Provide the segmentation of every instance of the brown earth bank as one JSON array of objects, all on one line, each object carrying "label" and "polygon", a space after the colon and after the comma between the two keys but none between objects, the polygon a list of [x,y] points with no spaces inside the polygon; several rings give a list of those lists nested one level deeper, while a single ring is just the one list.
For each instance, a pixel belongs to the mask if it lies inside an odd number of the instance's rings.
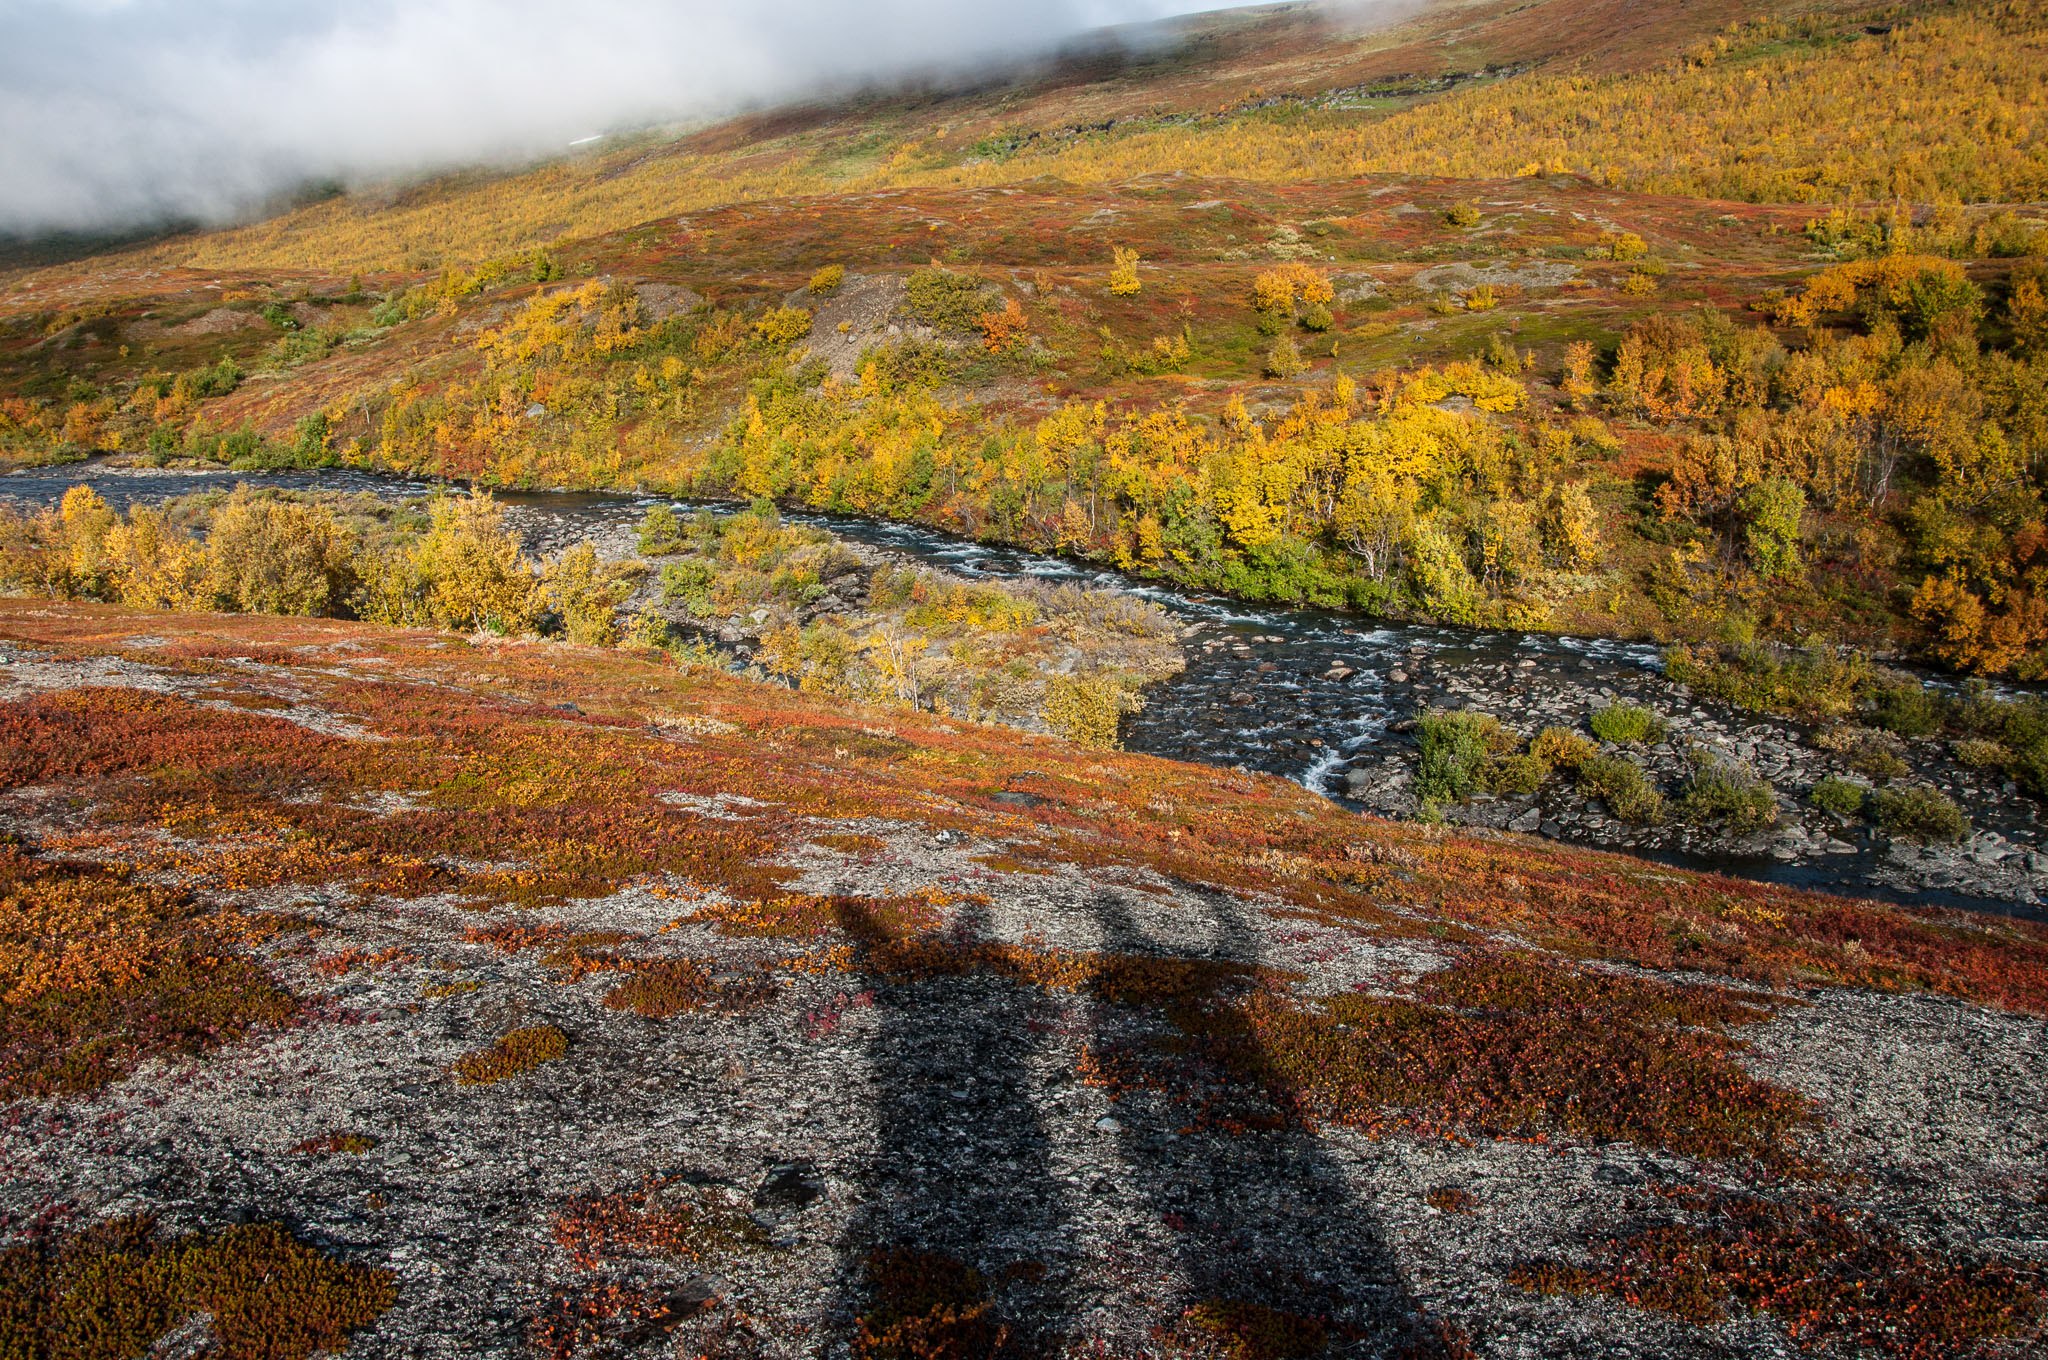
[{"label": "brown earth bank", "polygon": [[1501,833],[1455,832],[1355,817],[1291,784],[771,688],[633,653],[314,620],[180,614],[2,600],[0,620],[0,1355],[792,1355],[899,1357],[1168,1354],[1229,1357],[2039,1353],[2047,1238],[2048,930],[2020,921],[1896,908],[1696,874]]}]

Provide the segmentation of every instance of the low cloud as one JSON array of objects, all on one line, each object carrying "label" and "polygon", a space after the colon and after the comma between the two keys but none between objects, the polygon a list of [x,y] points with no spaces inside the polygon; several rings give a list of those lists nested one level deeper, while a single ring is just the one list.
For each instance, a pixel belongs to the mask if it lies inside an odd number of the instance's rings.
[{"label": "low cloud", "polygon": [[0,233],[114,229],[169,220],[229,220],[314,180],[356,181],[444,166],[546,154],[581,138],[803,94],[1029,58],[1093,28],[1204,8],[1184,0],[1044,0],[1016,6],[973,0],[749,0],[746,4],[644,0],[287,0],[0,0]]}]

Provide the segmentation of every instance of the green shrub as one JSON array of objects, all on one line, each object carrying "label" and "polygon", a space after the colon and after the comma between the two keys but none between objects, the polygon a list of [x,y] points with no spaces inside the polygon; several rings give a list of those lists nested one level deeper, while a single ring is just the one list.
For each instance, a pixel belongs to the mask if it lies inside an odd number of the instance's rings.
[{"label": "green shrub", "polygon": [[1937,790],[1923,785],[1905,788],[1877,790],[1872,796],[1873,812],[1879,825],[1890,835],[1921,841],[1959,842],[1970,834],[1971,823],[1962,810]]},{"label": "green shrub", "polygon": [[714,565],[699,558],[665,564],[660,575],[663,601],[671,604],[682,603],[693,615],[708,616],[712,610],[711,589],[718,575]]},{"label": "green shrub", "polygon": [[1437,803],[1462,801],[1480,786],[1481,770],[1493,756],[1512,751],[1518,740],[1491,715],[1471,712],[1430,710],[1418,717],[1416,735],[1422,756],[1417,778],[1417,796]]},{"label": "green shrub", "polygon": [[1597,757],[1581,765],[1578,772],[1578,787],[1582,793],[1603,799],[1614,816],[1623,821],[1641,825],[1656,824],[1664,819],[1664,799],[1642,768],[1626,757]]},{"label": "green shrub", "polygon": [[649,510],[643,518],[638,531],[638,551],[644,555],[655,556],[670,555],[684,550],[683,525],[671,507],[658,506]]},{"label": "green shrub", "polygon": [[1817,782],[1808,793],[1809,800],[1820,809],[1844,816],[1853,816],[1861,810],[1865,796],[1865,789],[1859,784],[1834,776],[1828,776]]},{"label": "green shrub", "polygon": [[1909,767],[1889,742],[1874,735],[1869,735],[1858,740],[1848,754],[1848,763],[1852,769],[1878,781],[1886,781],[1901,777],[1908,772]]},{"label": "green shrub", "polygon": [[1751,643],[1725,653],[1708,646],[1675,645],[1665,653],[1665,675],[1672,681],[1688,685],[1701,694],[1751,711],[1777,713],[1814,719],[1843,716],[1854,711],[1860,697],[1873,682],[1875,670],[1869,661],[1856,652],[1823,646],[1794,649]]},{"label": "green shrub", "polygon": [[1694,822],[1722,821],[1730,832],[1742,834],[1776,823],[1778,805],[1771,785],[1744,765],[1721,760],[1704,752],[1696,754],[1694,771],[1683,786],[1679,799],[1685,818]]},{"label": "green shrub", "polygon": [[1477,206],[1469,201],[1463,201],[1446,210],[1444,219],[1448,225],[1462,229],[1468,229],[1478,226],[1482,219]]},{"label": "green shrub", "polygon": [[502,509],[486,494],[473,493],[467,496],[438,496],[430,506],[431,523],[428,531],[402,549],[355,559],[362,581],[354,596],[358,617],[377,622],[517,634],[532,628],[541,599],[531,563],[523,558],[520,540],[503,523]]},{"label": "green shrub", "polygon": [[753,328],[757,336],[770,345],[786,345],[809,334],[812,324],[812,313],[803,308],[777,307],[768,310],[754,322]]},{"label": "green shrub", "polygon": [[1069,740],[1088,745],[1110,748],[1118,747],[1120,718],[1141,708],[1143,700],[1118,675],[1103,674],[1094,676],[1053,675],[1046,682],[1043,716],[1050,729]]},{"label": "green shrub", "polygon": [[1650,709],[1626,702],[1618,702],[1593,712],[1590,723],[1595,734],[1605,741],[1617,743],[1642,743],[1660,740],[1668,729],[1664,720]]},{"label": "green shrub", "polygon": [[1875,725],[1902,738],[1917,738],[1932,734],[1942,726],[1946,707],[1940,695],[1916,682],[1909,680],[1882,688],[1875,697]]},{"label": "green shrub", "polygon": [[1972,738],[1995,743],[2006,751],[2002,768],[2036,799],[2048,797],[2048,702],[2032,697],[2016,700],[2003,700],[1991,696],[1975,684],[1955,713],[1956,723]]},{"label": "green shrub", "polygon": [[1979,738],[1964,738],[1951,743],[1951,754],[1959,763],[1972,768],[2004,768],[2012,759],[2012,752],[2000,743]]},{"label": "green shrub", "polygon": [[643,609],[632,619],[628,632],[628,639],[632,645],[663,650],[668,649],[675,641],[675,629],[668,619],[651,609]]},{"label": "green shrub", "polygon": [[1292,336],[1280,336],[1268,350],[1265,357],[1263,372],[1268,377],[1280,380],[1292,379],[1308,368]]},{"label": "green shrub", "polygon": [[1597,746],[1583,736],[1564,727],[1552,726],[1541,730],[1531,742],[1530,751],[1532,755],[1550,765],[1575,770],[1598,755]]},{"label": "green shrub", "polygon": [[835,292],[843,284],[846,272],[842,264],[831,264],[821,268],[814,273],[807,286],[810,293],[821,296]]},{"label": "green shrub", "polygon": [[1771,477],[1744,490],[1736,505],[1749,555],[1758,575],[1772,579],[1798,576],[1801,571],[1800,536],[1806,498],[1802,487],[1785,477]]},{"label": "green shrub", "polygon": [[599,560],[592,545],[586,541],[564,551],[544,572],[542,588],[547,605],[558,613],[569,639],[578,645],[602,647],[615,646],[619,639],[617,609],[632,592],[632,583],[624,577],[618,566]]},{"label": "green shrub", "polygon": [[1506,794],[1534,794],[1551,772],[1551,767],[1532,752],[1498,757],[1482,767],[1479,778],[1480,786],[1491,792]]},{"label": "green shrub", "polygon": [[203,591],[214,607],[229,611],[317,616],[338,612],[358,583],[353,537],[325,506],[301,504],[239,485],[212,518],[203,557]]},{"label": "green shrub", "polygon": [[1560,726],[1550,726],[1542,729],[1530,743],[1530,752],[1550,765],[1575,770],[1600,754],[1597,745],[1579,733]]}]

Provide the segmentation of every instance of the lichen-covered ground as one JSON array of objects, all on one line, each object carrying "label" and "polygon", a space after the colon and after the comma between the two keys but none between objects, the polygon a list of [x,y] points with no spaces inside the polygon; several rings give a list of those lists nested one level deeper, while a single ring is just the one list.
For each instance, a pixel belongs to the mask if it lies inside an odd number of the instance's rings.
[{"label": "lichen-covered ground", "polygon": [[818,699],[619,653],[315,622],[2,601],[0,637],[0,1355],[643,1355],[857,1356],[869,1360],[1005,1355],[1420,1356],[2039,1353],[2048,1247],[2048,932],[2020,920],[1928,915],[1693,874],[1505,835],[1451,834],[1357,818],[1285,783]]}]

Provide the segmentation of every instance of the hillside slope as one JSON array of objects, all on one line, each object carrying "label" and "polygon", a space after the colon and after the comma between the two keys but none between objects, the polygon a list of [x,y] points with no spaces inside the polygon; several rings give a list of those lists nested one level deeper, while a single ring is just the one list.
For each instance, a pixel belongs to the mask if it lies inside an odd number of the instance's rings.
[{"label": "hillside slope", "polygon": [[1442,622],[1748,646],[1753,641],[1841,643],[1987,676],[2048,677],[2048,223],[2040,215],[2048,6],[2034,0],[1942,4],[1625,6],[1598,0],[1443,0],[1362,30],[1303,7],[1229,12],[1095,48],[1015,79],[772,112],[519,172],[481,172],[319,203],[268,222],[11,274],[0,302],[0,459],[38,464],[102,452],[141,462],[365,467],[514,487],[605,487],[789,502],[1058,551],[1196,588]]},{"label": "hillside slope", "polygon": [[91,1320],[108,1355],[218,1340],[224,1355],[621,1354],[802,1355],[1191,1354],[1789,1354],[1793,1345],[1908,1356],[2021,1354],[2041,1325],[2048,934],[2020,922],[1919,915],[1541,845],[1358,820],[1288,784],[797,695],[626,654],[364,626],[0,603],[0,1091],[2,1352],[45,1355]]}]

